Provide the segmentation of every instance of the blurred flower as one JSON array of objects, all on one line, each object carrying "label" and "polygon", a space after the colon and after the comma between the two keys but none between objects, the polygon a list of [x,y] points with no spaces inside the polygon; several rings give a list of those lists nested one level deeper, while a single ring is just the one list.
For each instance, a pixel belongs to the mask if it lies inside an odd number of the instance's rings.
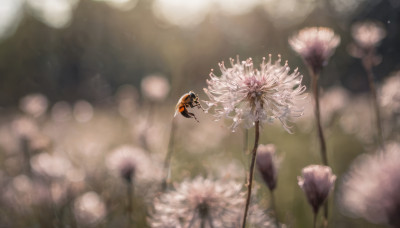
[{"label": "blurred flower", "polygon": [[252,59],[250,58],[244,61],[230,59],[231,64],[231,68],[226,68],[223,61],[219,65],[223,76],[217,77],[212,71],[210,74],[210,80],[207,79],[208,89],[203,88],[210,100],[205,102],[208,106],[207,111],[215,105],[215,116],[218,120],[224,117],[233,119],[232,129],[234,130],[243,120],[246,128],[252,127],[256,121],[263,123],[267,121],[273,122],[275,119],[279,119],[285,129],[290,133],[290,128],[288,124],[292,117],[298,117],[302,115],[302,109],[295,106],[297,101],[306,88],[301,85],[302,77],[295,69],[293,73],[289,74],[290,69],[287,62],[282,67],[280,55],[278,60],[272,64],[270,55],[267,63],[264,58],[259,70],[254,68]]},{"label": "blurred flower", "polygon": [[73,114],[76,121],[83,123],[90,121],[92,118],[94,113],[92,105],[88,102],[84,100],[80,100],[75,103],[73,109]]},{"label": "blurred flower", "polygon": [[244,15],[249,13],[259,4],[259,0],[250,0],[246,1],[236,0],[214,0],[216,5],[217,5],[219,10],[223,13],[227,14],[228,15]]},{"label": "blurred flower", "polygon": [[144,96],[148,99],[154,102],[159,102],[164,100],[167,96],[170,90],[170,86],[168,81],[165,77],[158,75],[151,75],[144,78],[141,83],[141,89]]},{"label": "blurred flower", "polygon": [[18,26],[20,22],[23,17],[23,5],[25,1],[23,0],[2,0],[1,2],[0,13],[0,40],[1,40],[13,34]]},{"label": "blurred flower", "polygon": [[299,54],[303,59],[308,66],[316,73],[321,71],[323,67],[328,63],[329,59],[332,55],[340,42],[340,37],[334,33],[332,29],[324,27],[311,27],[309,28],[305,28],[301,30],[295,35],[290,38],[289,43],[293,50]]},{"label": "blurred flower", "polygon": [[[214,181],[200,177],[196,177],[193,181],[184,180],[181,184],[175,186],[176,190],[164,194],[155,200],[154,205],[155,210],[151,217],[150,221],[151,227],[157,228],[158,227],[197,227],[195,228],[204,227],[238,227],[241,221],[242,213],[242,209],[245,201],[244,196],[245,192],[241,191],[242,185],[232,181],[227,182],[221,181]],[[271,227],[270,220],[268,216],[257,208],[253,206],[250,210],[249,217],[249,223],[256,227]]]},{"label": "blurred flower", "polygon": [[321,110],[322,114],[321,115],[323,118],[323,122],[327,123],[327,122],[331,121],[334,116],[341,111],[348,105],[350,96],[347,91],[347,90],[342,87],[336,86],[335,86],[326,91],[323,92],[322,95],[320,102],[321,104]]},{"label": "blurred flower", "polygon": [[33,15],[40,20],[49,26],[56,28],[62,28],[68,25],[72,17],[73,10],[77,4],[79,0],[27,0],[27,4]]},{"label": "blurred flower", "polygon": [[189,1],[181,0],[155,0],[152,7],[154,15],[158,18],[171,24],[184,27],[188,27],[196,25],[200,23],[204,20],[210,9],[212,5],[212,1],[208,0],[193,0]]},{"label": "blurred flower", "polygon": [[391,116],[397,117],[395,116],[400,117],[400,89],[399,91],[400,85],[400,71],[396,72],[385,80],[381,88],[380,93],[380,103],[382,106],[383,110],[383,114],[387,117],[393,117]]},{"label": "blurred flower", "polygon": [[381,152],[371,155],[361,155],[351,166],[350,171],[346,174],[340,191],[341,195],[340,202],[344,209],[352,215],[358,217],[362,217],[371,222],[391,225],[393,227],[400,227],[400,145],[392,143],[385,146],[385,152]]},{"label": "blurred flower", "polygon": [[352,27],[352,35],[357,45],[361,48],[366,49],[370,49],[376,47],[382,39],[386,36],[386,32],[382,25],[380,23],[372,21],[368,21],[364,22],[359,22],[355,23]]},{"label": "blurred flower", "polygon": [[275,145],[271,144],[266,144],[268,145],[259,145],[258,148],[256,163],[257,163],[257,167],[264,181],[270,190],[273,191],[276,187],[277,182],[278,168],[280,161],[280,160],[276,155],[276,149]]},{"label": "blurred flower", "polygon": [[15,137],[28,139],[29,138],[34,137],[32,136],[39,133],[39,128],[37,124],[33,119],[26,117],[19,117],[15,119],[14,119],[11,124],[11,129]]},{"label": "blurred flower", "polygon": [[346,133],[350,134],[354,134],[357,138],[365,143],[369,143],[373,142],[374,135],[375,129],[373,125],[368,123],[372,123],[373,119],[373,114],[371,111],[370,103],[369,99],[365,96],[361,95],[353,98],[348,102],[349,104],[342,110],[341,115],[339,122],[340,126]]},{"label": "blurred flower", "polygon": [[120,10],[126,11],[131,10],[137,5],[138,1],[139,0],[93,0],[96,1],[101,1],[106,3],[112,7],[113,7]]},{"label": "blurred flower", "polygon": [[1,197],[10,209],[11,208],[15,210],[20,213],[25,213],[30,211],[34,208],[40,207],[43,209],[48,206],[53,205],[57,203],[56,199],[52,195],[51,190],[48,185],[45,185],[44,182],[37,179],[32,179],[24,175],[19,175],[14,177],[9,184],[5,186],[5,188],[2,193]]},{"label": "blurred flower", "polygon": [[34,171],[39,174],[42,175],[55,178],[59,178],[64,177],[67,173],[72,167],[72,166],[69,160],[64,157],[57,154],[41,153],[32,157],[30,163]]},{"label": "blurred flower", "polygon": [[305,23],[303,22],[318,5],[316,1],[310,0],[305,0],[301,1],[293,0],[281,0],[279,1],[259,1],[264,7],[267,13],[270,22],[274,24],[276,28],[288,28],[293,27],[293,25]]},{"label": "blurred flower", "polygon": [[58,122],[65,122],[70,120],[71,118],[71,114],[72,112],[70,104],[64,101],[60,101],[56,103],[55,103],[52,108],[51,111],[51,116],[53,121]]},{"label": "blurred flower", "polygon": [[332,174],[331,168],[327,166],[317,165],[311,165],[306,167],[302,171],[302,177],[298,177],[298,183],[305,193],[308,201],[312,207],[315,214],[317,213],[320,207],[324,202],[328,196],[329,192],[333,189],[336,178],[336,176]]},{"label": "blurred flower", "polygon": [[123,85],[119,87],[115,96],[116,100],[118,104],[118,110],[122,117],[129,118],[133,115],[136,108],[137,103],[138,93],[136,88],[132,86],[127,84],[128,85]]},{"label": "blurred flower", "polygon": [[95,224],[101,220],[106,214],[106,207],[103,201],[97,193],[93,192],[87,192],[75,200],[74,205],[74,213],[76,218],[79,223],[87,225],[91,225]]},{"label": "blurred flower", "polygon": [[139,148],[126,145],[119,147],[115,149],[107,156],[106,160],[106,164],[108,168],[118,176],[129,182],[133,180],[152,182],[158,180],[162,177],[161,174],[161,166],[149,156],[146,152]]},{"label": "blurred flower", "polygon": [[48,105],[48,101],[46,97],[44,95],[40,94],[31,94],[22,98],[20,102],[20,106],[21,110],[28,114],[32,115],[34,117],[38,117],[45,113],[47,109]]}]

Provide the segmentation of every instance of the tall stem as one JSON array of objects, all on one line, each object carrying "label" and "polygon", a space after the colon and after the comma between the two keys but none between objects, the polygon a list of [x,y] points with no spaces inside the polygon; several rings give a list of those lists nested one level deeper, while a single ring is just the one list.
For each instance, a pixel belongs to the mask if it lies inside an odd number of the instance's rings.
[{"label": "tall stem", "polygon": [[170,166],[171,159],[173,154],[174,142],[174,136],[175,132],[176,124],[175,118],[173,118],[171,124],[171,129],[169,141],[167,154],[164,161],[164,165],[163,169],[164,177],[162,183],[161,189],[164,191],[167,189],[169,180]]},{"label": "tall stem", "polygon": [[243,132],[244,137],[243,142],[243,154],[242,152],[243,161],[245,169],[245,182],[249,181],[248,180],[247,177],[246,169],[247,171],[248,161],[248,155],[247,157],[248,149],[248,136],[249,131],[246,127]]},{"label": "tall stem", "polygon": [[[320,150],[322,158],[322,161],[325,166],[328,166],[328,161],[327,154],[326,143],[323,130],[322,128],[320,112],[319,95],[319,88],[318,84],[319,76],[319,72],[315,72],[311,69],[310,68],[310,73],[312,77],[312,83],[313,93],[315,101],[315,115],[318,132],[318,135],[320,143]],[[326,227],[327,225],[329,211],[328,210],[329,206],[328,203],[328,199],[324,205],[324,214],[325,221],[324,223]]]},{"label": "tall stem", "polygon": [[259,121],[256,121],[255,124],[255,139],[254,146],[252,152],[252,158],[251,163],[248,180],[247,187],[248,187],[246,203],[245,208],[242,225],[242,228],[245,228],[246,224],[247,216],[248,211],[250,202],[252,187],[253,178],[255,163],[257,152],[259,137]]},{"label": "tall stem", "polygon": [[327,152],[326,147],[326,143],[322,127],[320,113],[319,94],[319,88],[318,83],[319,77],[319,73],[315,73],[314,71],[310,70],[310,72],[312,76],[312,83],[313,93],[315,101],[315,115],[318,132],[318,135],[320,143],[320,150],[322,158],[323,164],[327,166],[328,166]]},{"label": "tall stem", "polygon": [[271,207],[273,211],[275,219],[276,227],[278,228],[280,227],[278,219],[276,206],[274,193],[273,190],[270,190],[271,200]]},{"label": "tall stem", "polygon": [[363,58],[363,65],[366,71],[370,90],[375,113],[376,121],[377,135],[377,139],[378,143],[382,150],[384,150],[384,145],[383,141],[384,141],[383,137],[383,133],[380,114],[379,103],[377,97],[376,87],[374,81],[374,75],[372,69],[372,62],[371,58],[373,58],[373,54],[370,54]]}]

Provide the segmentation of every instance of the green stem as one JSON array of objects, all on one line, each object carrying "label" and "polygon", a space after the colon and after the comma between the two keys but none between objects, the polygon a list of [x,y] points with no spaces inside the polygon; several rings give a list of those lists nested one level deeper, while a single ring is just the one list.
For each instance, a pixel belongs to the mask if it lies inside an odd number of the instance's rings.
[{"label": "green stem", "polygon": [[276,227],[278,228],[280,227],[278,219],[276,207],[275,198],[273,190],[270,190],[271,198],[271,207],[273,211],[274,214],[273,214],[275,218]]},{"label": "green stem", "polygon": [[248,187],[246,203],[245,208],[242,225],[242,228],[245,228],[246,225],[247,215],[249,207],[251,195],[254,172],[255,163],[257,152],[259,137],[260,133],[259,132],[259,121],[256,121],[255,124],[255,139],[254,146],[252,152],[252,157],[250,169],[249,174],[248,180],[249,179],[247,186]]},{"label": "green stem", "polygon": [[167,154],[164,161],[164,166],[163,170],[164,176],[161,187],[162,191],[165,191],[167,189],[169,181],[170,176],[169,175],[170,171],[170,167],[171,159],[173,154],[174,142],[174,135],[176,128],[176,123],[175,118],[173,118],[171,124],[171,129],[169,141],[168,150]]}]

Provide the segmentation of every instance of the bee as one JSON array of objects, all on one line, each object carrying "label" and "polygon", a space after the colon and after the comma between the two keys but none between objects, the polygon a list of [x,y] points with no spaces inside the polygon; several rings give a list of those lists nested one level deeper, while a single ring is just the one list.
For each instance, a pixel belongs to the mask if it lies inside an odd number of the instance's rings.
[{"label": "bee", "polygon": [[198,122],[199,122],[195,115],[195,114],[188,112],[187,108],[192,108],[196,107],[200,109],[204,110],[200,104],[198,96],[192,91],[190,91],[182,96],[179,100],[176,106],[175,111],[176,109],[174,117],[178,114],[178,112],[182,114],[184,117],[189,118],[193,118]]}]

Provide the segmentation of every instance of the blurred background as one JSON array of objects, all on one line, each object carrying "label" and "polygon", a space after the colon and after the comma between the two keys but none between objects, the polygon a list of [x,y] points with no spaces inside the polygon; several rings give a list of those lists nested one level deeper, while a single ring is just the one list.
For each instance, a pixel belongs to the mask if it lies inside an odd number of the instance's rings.
[{"label": "blurred background", "polygon": [[[323,88],[322,115],[327,136],[329,158],[339,186],[341,178],[357,155],[375,150],[373,115],[368,93],[368,81],[360,60],[349,55],[348,46],[352,41],[351,26],[355,21],[372,20],[381,21],[387,33],[377,50],[383,61],[374,70],[382,112],[386,140],[399,141],[400,101],[392,101],[397,87],[389,86],[399,82],[400,58],[400,0],[189,0],[0,0],[0,177],[2,193],[0,223],[2,227],[29,227],[95,226],[120,227],[129,224],[124,212],[125,183],[113,175],[112,154],[116,151],[123,150],[141,154],[149,159],[141,172],[151,172],[140,184],[135,185],[134,218],[139,227],[147,227],[148,210],[156,193],[149,196],[141,189],[157,188],[162,175],[153,166],[160,168],[167,150],[171,123],[176,103],[181,95],[191,90],[197,92],[202,100],[207,98],[203,91],[211,68],[215,68],[219,75],[218,63],[239,55],[241,59],[252,57],[256,65],[270,53],[275,60],[280,53],[283,60],[288,60],[292,70],[297,67],[304,76],[304,84],[308,87],[310,80],[307,70],[300,58],[289,46],[287,40],[298,30],[308,26],[324,26],[332,28],[341,38],[341,43],[322,74],[320,83]],[[194,176],[232,177],[244,182],[244,174],[248,167],[248,155],[243,154],[243,132],[232,133],[223,122],[213,122],[213,116],[195,111],[201,123],[178,116],[174,156],[172,162],[172,180],[178,182]],[[313,106],[307,103],[304,116],[294,127],[295,134],[289,135],[278,125],[266,125],[263,130],[261,144],[274,143],[283,157],[276,194],[279,220],[291,227],[309,227],[312,221],[312,214],[296,178],[304,166],[320,162],[317,139],[313,123]],[[336,202],[336,192],[331,199],[332,227],[380,227],[361,219],[349,217]],[[270,195],[258,176],[260,204],[268,205]],[[249,141],[251,146],[253,134],[250,130]]]}]

